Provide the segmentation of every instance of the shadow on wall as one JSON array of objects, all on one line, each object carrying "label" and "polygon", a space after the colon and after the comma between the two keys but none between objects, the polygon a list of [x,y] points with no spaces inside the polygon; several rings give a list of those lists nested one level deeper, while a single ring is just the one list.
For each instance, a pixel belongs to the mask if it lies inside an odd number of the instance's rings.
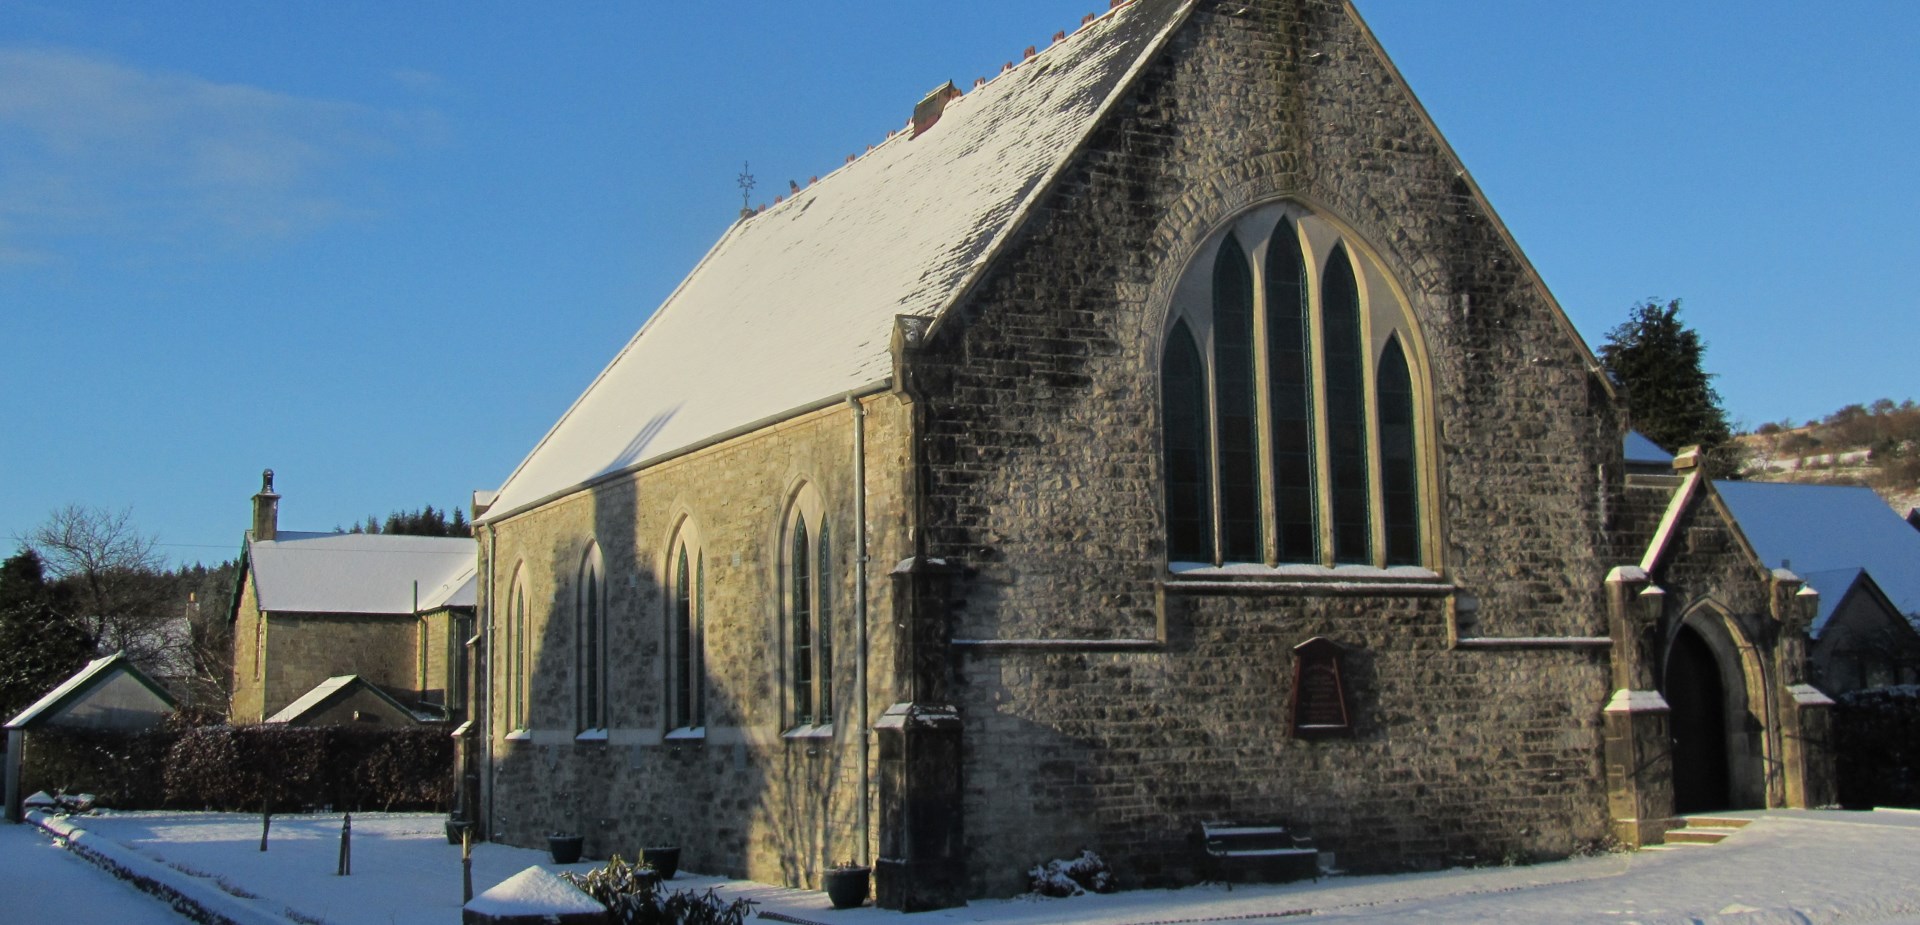
[{"label": "shadow on wall", "polygon": [[[506,601],[516,560],[527,569],[528,621],[534,629],[529,726],[543,740],[497,745],[494,829],[516,844],[539,848],[546,833],[563,830],[584,835],[586,856],[635,858],[643,847],[678,845],[683,869],[757,878],[816,888],[828,864],[866,857],[859,844],[861,741],[853,670],[857,648],[853,606],[855,573],[850,566],[834,568],[836,713],[833,735],[787,737],[784,618],[778,550],[786,500],[714,482],[731,463],[724,457],[684,469],[670,468],[637,480],[618,479],[516,526],[513,552],[502,543],[497,590]],[[673,530],[667,511],[682,495],[707,507],[696,511],[695,611],[704,637],[704,735],[675,735],[675,672]],[[836,428],[818,445],[793,447],[797,466],[833,480],[822,488],[835,505],[827,514],[834,523],[850,523],[851,476],[838,463],[851,448],[852,431]],[[583,708],[592,689],[582,665],[590,652],[598,661],[605,706],[599,717]],[[852,564],[857,531],[835,530],[830,559]],[[585,571],[597,543],[597,610],[584,605]],[[588,613],[600,613],[605,629],[597,645],[582,633]],[[571,735],[591,726],[607,732],[569,741]],[[493,626],[505,657],[504,621]]]}]

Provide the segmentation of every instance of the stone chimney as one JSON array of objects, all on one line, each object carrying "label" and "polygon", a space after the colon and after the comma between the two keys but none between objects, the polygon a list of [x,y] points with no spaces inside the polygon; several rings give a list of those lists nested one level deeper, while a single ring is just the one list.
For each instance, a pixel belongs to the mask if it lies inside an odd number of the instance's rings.
[{"label": "stone chimney", "polygon": [[931,128],[941,117],[948,102],[962,94],[953,83],[949,81],[931,92],[916,105],[911,122],[911,136],[916,138]]},{"label": "stone chimney", "polygon": [[274,490],[272,469],[263,470],[263,488],[253,498],[253,516],[252,537],[253,541],[272,541],[276,538],[279,495]]}]

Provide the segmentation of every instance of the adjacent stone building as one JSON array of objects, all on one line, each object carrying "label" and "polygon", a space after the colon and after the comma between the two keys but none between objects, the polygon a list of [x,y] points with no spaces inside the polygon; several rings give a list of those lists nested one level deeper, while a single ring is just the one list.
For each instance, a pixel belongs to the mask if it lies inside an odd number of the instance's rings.
[{"label": "adjacent stone building", "polygon": [[[872,862],[881,905],[915,910],[1024,889],[1027,867],[1091,847],[1129,884],[1184,883],[1200,873],[1194,837],[1202,822],[1262,820],[1297,826],[1348,869],[1397,869],[1659,841],[1676,812],[1667,691],[1687,672],[1735,672],[1761,731],[1744,747],[1774,768],[1759,785],[1724,769],[1725,805],[1820,805],[1829,775],[1796,735],[1824,714],[1801,690],[1806,596],[1787,574],[1724,566],[1723,545],[1677,541],[1698,477],[1672,471],[1628,477],[1622,404],[1599,366],[1358,15],[1342,0],[1133,0],[1094,18],[990,80],[935,89],[887,142],[734,225],[477,514],[484,701],[478,720],[481,830],[515,845],[574,830],[598,857],[672,842],[685,868],[813,887],[834,861]],[[1713,593],[1766,630],[1743,641],[1757,664],[1669,660],[1674,638]]]},{"label": "adjacent stone building", "polygon": [[[254,519],[242,549],[232,610],[234,650],[231,719],[235,724],[294,719],[277,715],[299,701],[299,721],[307,723],[341,721],[385,722],[454,721],[464,719],[466,640],[473,635],[477,556],[473,539],[284,531],[278,528],[278,500],[269,469],[254,500]],[[342,690],[336,679],[349,676],[380,689],[387,699],[405,705],[404,712],[370,702],[367,708],[313,712],[305,709]]]},{"label": "adjacent stone building", "polygon": [[1859,486],[1747,482],[1714,485],[1757,562],[1794,571],[1821,596],[1809,626],[1812,682],[1833,697],[1855,690],[1920,682],[1920,546],[1920,536],[1870,488]]}]

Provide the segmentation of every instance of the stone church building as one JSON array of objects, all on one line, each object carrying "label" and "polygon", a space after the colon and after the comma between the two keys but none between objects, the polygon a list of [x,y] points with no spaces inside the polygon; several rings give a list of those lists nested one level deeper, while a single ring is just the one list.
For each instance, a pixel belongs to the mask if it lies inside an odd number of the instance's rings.
[{"label": "stone church building", "polygon": [[[1803,685],[1809,593],[1791,573],[1750,562],[1684,453],[1669,471],[1628,475],[1624,402],[1373,36],[1345,0],[1132,0],[1089,20],[986,81],[933,91],[886,142],[734,224],[478,512],[482,709],[474,726],[481,831],[521,846],[559,829],[584,834],[589,857],[676,843],[684,868],[812,887],[834,862],[871,862],[880,904],[913,910],[1024,890],[1027,867],[1092,848],[1131,886],[1199,877],[1198,826],[1224,820],[1285,822],[1354,871],[1563,854],[1607,840],[1656,843],[1676,821],[1676,777],[1705,777],[1693,809],[1830,803],[1822,698]],[[1683,749],[1667,690],[1722,692]]]}]

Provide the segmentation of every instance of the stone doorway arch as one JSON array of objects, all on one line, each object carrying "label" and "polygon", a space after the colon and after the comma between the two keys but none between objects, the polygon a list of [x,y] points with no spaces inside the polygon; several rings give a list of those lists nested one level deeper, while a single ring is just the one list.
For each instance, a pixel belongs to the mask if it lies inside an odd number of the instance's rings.
[{"label": "stone doorway arch", "polygon": [[1761,808],[1768,804],[1765,768],[1768,750],[1765,666],[1745,632],[1722,608],[1705,602],[1689,611],[1670,634],[1663,664],[1662,693],[1670,707],[1669,730],[1671,741],[1675,814]]}]

